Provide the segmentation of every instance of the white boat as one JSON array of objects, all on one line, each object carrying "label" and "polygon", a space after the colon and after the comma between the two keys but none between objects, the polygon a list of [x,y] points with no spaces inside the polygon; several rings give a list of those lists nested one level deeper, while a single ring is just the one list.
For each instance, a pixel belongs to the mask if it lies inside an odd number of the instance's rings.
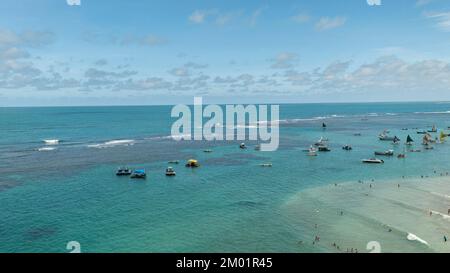
[{"label": "white boat", "polygon": [[384,163],[384,160],[379,159],[375,158],[370,158],[372,159],[363,159],[362,161],[363,163],[376,164],[380,164]]},{"label": "white boat", "polygon": [[264,163],[259,165],[262,167],[272,167],[272,163]]},{"label": "white boat", "polygon": [[318,146],[326,146],[327,144],[328,139],[322,137],[313,145]]},{"label": "white boat", "polygon": [[373,154],[378,155],[389,156],[393,156],[394,154],[394,150],[386,150],[388,151],[380,152],[377,151]]},{"label": "white boat", "polygon": [[57,145],[59,144],[59,140],[57,139],[46,139],[48,140],[43,140],[43,142],[47,145]]},{"label": "white boat", "polygon": [[245,144],[246,143],[241,143],[239,147],[241,148],[239,149],[246,149],[247,148]]},{"label": "white boat", "polygon": [[175,176],[176,174],[176,173],[172,167],[167,167],[166,170],[166,176]]},{"label": "white boat", "polygon": [[317,156],[317,149],[312,146],[311,146],[308,151],[308,156]]}]

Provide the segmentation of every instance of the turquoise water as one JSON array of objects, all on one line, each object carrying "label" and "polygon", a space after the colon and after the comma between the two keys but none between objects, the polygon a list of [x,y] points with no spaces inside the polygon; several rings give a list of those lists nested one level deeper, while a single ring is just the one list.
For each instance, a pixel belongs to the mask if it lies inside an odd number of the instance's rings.
[{"label": "turquoise water", "polygon": [[[240,150],[237,142],[175,142],[169,138],[171,126],[175,119],[170,118],[171,106],[125,107],[15,108],[0,108],[0,191],[0,252],[67,252],[66,245],[68,241],[79,241],[83,252],[315,252],[326,251],[319,246],[298,247],[298,240],[310,240],[304,237],[311,225],[297,226],[283,211],[283,203],[301,190],[338,182],[373,179],[377,181],[405,176],[412,177],[450,170],[450,144],[436,145],[435,150],[408,154],[406,161],[389,157],[384,165],[363,165],[359,160],[373,156],[373,151],[392,149],[403,153],[404,146],[378,141],[377,135],[386,128],[404,140],[409,133],[417,141],[416,148],[421,148],[421,136],[415,133],[419,130],[430,129],[433,124],[444,130],[450,125],[450,103],[380,103],[376,104],[288,104],[280,106],[280,148],[275,152],[259,152],[252,149]],[[147,168],[148,178],[144,181],[133,181],[126,177],[115,177],[114,172],[118,165]],[[332,151],[314,158],[306,157],[304,150],[322,136],[329,138]],[[180,165],[174,165],[177,177],[166,177],[164,173],[168,160],[180,160]],[[60,143],[53,151],[37,151],[44,146],[43,139],[60,139]],[[182,163],[193,156],[203,165],[195,170],[185,168]],[[341,146],[351,143],[354,151],[342,151]],[[260,168],[259,163],[272,162],[273,168]],[[212,149],[214,153],[202,153],[205,148]],[[329,125],[325,131],[321,127],[323,121]]]}]

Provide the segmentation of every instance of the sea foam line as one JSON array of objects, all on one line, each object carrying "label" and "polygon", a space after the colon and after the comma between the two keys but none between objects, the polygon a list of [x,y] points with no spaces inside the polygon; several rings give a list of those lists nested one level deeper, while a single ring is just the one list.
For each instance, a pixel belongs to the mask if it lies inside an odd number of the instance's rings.
[{"label": "sea foam line", "polygon": [[119,146],[129,146],[134,145],[136,141],[134,140],[112,140],[99,144],[95,144],[87,145],[88,147],[93,148],[105,148]]}]

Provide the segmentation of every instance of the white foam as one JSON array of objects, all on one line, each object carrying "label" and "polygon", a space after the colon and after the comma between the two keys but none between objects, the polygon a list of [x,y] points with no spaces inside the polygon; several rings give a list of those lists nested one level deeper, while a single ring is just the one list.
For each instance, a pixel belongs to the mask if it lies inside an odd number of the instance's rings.
[{"label": "white foam", "polygon": [[40,148],[37,150],[41,152],[42,151],[52,151],[57,149],[54,147],[41,147],[43,148]]},{"label": "white foam", "polygon": [[416,114],[450,114],[450,111],[437,111],[435,112],[413,112]]},{"label": "white foam", "polygon": [[417,241],[423,244],[428,245],[429,245],[428,242],[427,242],[424,240],[420,238],[416,235],[411,233],[408,233],[407,238],[408,240],[413,241]]},{"label": "white foam", "polygon": [[57,145],[59,144],[59,140],[57,139],[46,139],[48,140],[43,140],[46,145]]},{"label": "white foam", "polygon": [[441,197],[448,199],[450,199],[450,195],[443,194],[436,192],[431,192],[431,194]]},{"label": "white foam", "polygon": [[433,214],[440,215],[443,219],[450,220],[450,215],[448,215],[435,211],[431,211]]},{"label": "white foam", "polygon": [[96,144],[88,145],[88,147],[93,148],[105,148],[119,146],[127,146],[134,145],[135,141],[136,140],[112,140],[100,144]]}]

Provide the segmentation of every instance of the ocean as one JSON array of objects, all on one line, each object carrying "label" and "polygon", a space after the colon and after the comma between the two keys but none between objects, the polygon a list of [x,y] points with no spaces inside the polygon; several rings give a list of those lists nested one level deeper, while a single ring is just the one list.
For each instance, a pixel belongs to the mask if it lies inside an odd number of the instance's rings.
[{"label": "ocean", "polygon": [[[264,152],[253,150],[254,142],[248,142],[249,149],[239,149],[239,141],[175,141],[170,137],[171,125],[176,119],[171,117],[171,106],[72,107],[0,108],[0,252],[68,252],[66,246],[69,241],[79,241],[82,252],[329,252],[329,247],[316,244],[298,245],[312,240],[310,231],[318,220],[303,211],[298,215],[285,205],[300,192],[337,183],[365,181],[376,183],[406,177],[430,176],[450,171],[450,143],[436,144],[434,150],[424,150],[421,144],[422,136],[415,131],[428,130],[435,124],[440,131],[446,131],[450,123],[450,103],[443,102],[415,103],[292,104],[280,104],[280,146],[276,152]],[[409,133],[415,141],[414,149],[422,149],[420,153],[408,153],[407,159],[386,158],[383,165],[366,165],[361,163],[361,159],[373,157],[373,151],[394,149],[396,153],[406,152],[404,142]],[[147,180],[133,180],[128,177],[117,177],[114,172],[119,165],[147,169]],[[321,137],[328,138],[331,152],[309,158],[304,151]],[[402,139],[402,143],[398,145],[378,140],[378,136],[385,128]],[[191,158],[198,159],[202,167],[195,169],[184,168],[184,162]],[[172,165],[177,173],[176,177],[165,177],[165,167]],[[45,145],[44,140],[59,139],[59,145]],[[345,151],[340,148],[347,144],[352,145],[353,151]],[[317,199],[310,198],[307,208],[313,207]],[[273,163],[272,168],[262,168],[260,163]],[[408,250],[423,251],[422,245]],[[167,164],[172,160],[179,160],[181,164]],[[204,153],[204,149],[212,149],[213,153]],[[321,128],[324,121],[327,125],[326,129]]]}]

